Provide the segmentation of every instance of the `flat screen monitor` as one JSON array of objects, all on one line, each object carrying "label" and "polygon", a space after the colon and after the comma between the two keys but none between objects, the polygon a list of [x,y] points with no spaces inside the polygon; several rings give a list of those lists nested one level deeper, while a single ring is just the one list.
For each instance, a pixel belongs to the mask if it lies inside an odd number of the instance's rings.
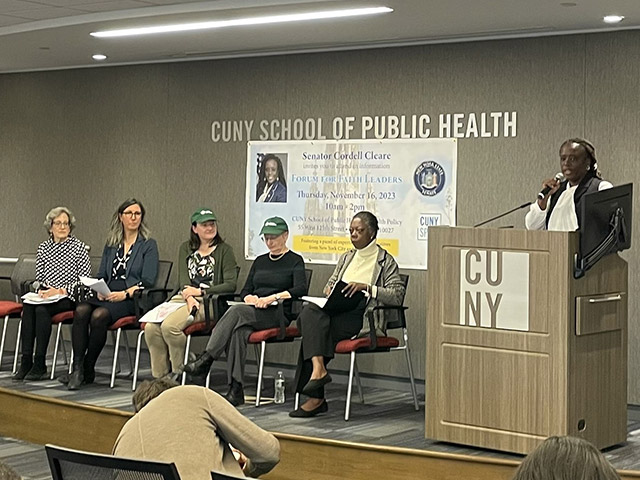
[{"label": "flat screen monitor", "polygon": [[632,197],[633,185],[630,183],[584,195],[581,212],[582,224],[580,228],[580,254],[583,258],[588,256],[605,240],[612,230],[612,221],[621,208],[622,217],[615,240],[607,250],[602,252],[602,256],[611,253],[628,249],[631,244],[632,212]]}]

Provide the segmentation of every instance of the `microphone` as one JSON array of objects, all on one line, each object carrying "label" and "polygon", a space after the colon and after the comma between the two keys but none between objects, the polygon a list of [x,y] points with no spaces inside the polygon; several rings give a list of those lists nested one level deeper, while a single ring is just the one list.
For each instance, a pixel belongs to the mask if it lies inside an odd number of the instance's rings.
[{"label": "microphone", "polygon": [[[538,194],[538,199],[543,200],[549,192],[550,192],[552,187],[546,186],[548,187],[543,188]],[[564,179],[564,175],[561,173],[563,172],[559,172],[555,175],[554,180],[557,182],[562,182]]]},{"label": "microphone", "polygon": [[193,322],[198,311],[198,305],[194,305],[191,310],[187,319],[187,322]]}]

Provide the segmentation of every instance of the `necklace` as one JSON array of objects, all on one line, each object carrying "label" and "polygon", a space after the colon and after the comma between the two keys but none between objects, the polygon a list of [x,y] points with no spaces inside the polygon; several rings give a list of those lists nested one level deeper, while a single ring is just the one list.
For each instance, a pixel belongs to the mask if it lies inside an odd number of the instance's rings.
[{"label": "necklace", "polygon": [[287,252],[287,249],[277,256],[275,256],[270,253],[272,252],[269,252],[269,256],[270,260],[275,261],[277,261],[281,259]]}]

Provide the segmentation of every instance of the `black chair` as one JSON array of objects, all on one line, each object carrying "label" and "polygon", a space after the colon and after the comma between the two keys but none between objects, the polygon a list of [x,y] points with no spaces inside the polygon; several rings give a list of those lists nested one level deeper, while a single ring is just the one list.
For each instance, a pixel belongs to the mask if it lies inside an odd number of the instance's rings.
[{"label": "black chair", "polygon": [[[35,278],[35,254],[21,254],[13,269],[11,277],[11,290],[14,295],[14,300],[10,300],[0,301],[0,317],[3,317],[2,335],[0,341],[0,366],[1,366],[5,343],[8,324],[11,319],[21,320],[22,309],[22,305],[20,297],[25,293],[29,291],[29,285]],[[18,349],[17,347],[14,353],[14,362],[12,370],[14,373],[17,369]],[[20,339],[20,329],[21,325],[19,322],[17,338]]]},{"label": "black chair", "polygon": [[53,480],[112,480],[116,479],[129,480],[180,480],[178,472],[174,463],[166,463],[154,461],[123,458],[69,449],[46,444],[45,448]]},{"label": "black chair", "polygon": [[247,479],[251,480],[254,478],[252,477],[238,477],[218,472],[211,472],[211,479],[214,480],[247,480]]},{"label": "black chair", "polygon": [[[114,349],[114,355],[111,374],[110,388],[115,387],[115,381],[121,334],[123,330],[139,330],[140,326],[139,319],[147,312],[156,306],[165,301],[170,291],[167,286],[172,268],[173,262],[160,260],[158,267],[158,271],[154,287],[150,289],[139,290],[135,292],[133,297],[135,304],[135,315],[123,317],[114,322],[107,330],[115,332]],[[130,375],[134,375],[134,366],[130,354],[130,349],[126,333],[124,337],[126,350],[130,371]],[[138,344],[141,339],[140,333],[138,336]]]},{"label": "black chair", "polygon": [[[292,321],[296,319],[303,304],[303,301],[293,301],[291,315],[287,319],[282,310],[282,302],[278,306],[282,312],[279,316],[281,324],[277,327],[252,332],[248,339],[248,345],[254,345],[258,362],[258,375],[255,406],[260,406],[264,367],[264,362],[267,344],[286,343],[291,343],[302,336],[297,326],[287,326],[287,320]],[[313,272],[311,269],[305,269],[307,288],[308,291],[310,286]]]},{"label": "black chair", "polygon": [[[361,388],[356,359],[356,354],[379,353],[385,353],[393,351],[404,351],[408,369],[410,384],[415,410],[419,411],[419,407],[412,365],[411,363],[405,312],[409,308],[405,306],[385,306],[374,307],[367,315],[370,331],[368,336],[361,338],[343,340],[337,343],[334,351],[338,354],[350,354],[350,366],[344,420],[348,421],[350,415],[351,397],[354,375],[356,378],[361,403],[365,403]],[[395,337],[387,335],[383,336],[376,336],[374,317],[377,312],[384,312],[387,323],[386,330],[402,329],[402,341]],[[409,279],[408,275],[400,274],[406,290]],[[295,408],[298,408],[300,394],[296,392],[295,401]]]}]

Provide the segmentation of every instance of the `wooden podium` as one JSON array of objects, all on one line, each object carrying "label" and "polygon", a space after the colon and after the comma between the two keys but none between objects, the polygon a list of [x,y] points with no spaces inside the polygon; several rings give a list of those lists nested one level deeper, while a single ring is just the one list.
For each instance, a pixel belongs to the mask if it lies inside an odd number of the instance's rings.
[{"label": "wooden podium", "polygon": [[574,256],[578,250],[579,238],[577,233],[455,227],[431,227],[429,231],[425,437],[437,440],[527,454],[549,435],[570,435],[582,437],[603,448],[626,441],[627,347],[627,263],[616,254],[606,256],[580,279],[573,278]]}]

